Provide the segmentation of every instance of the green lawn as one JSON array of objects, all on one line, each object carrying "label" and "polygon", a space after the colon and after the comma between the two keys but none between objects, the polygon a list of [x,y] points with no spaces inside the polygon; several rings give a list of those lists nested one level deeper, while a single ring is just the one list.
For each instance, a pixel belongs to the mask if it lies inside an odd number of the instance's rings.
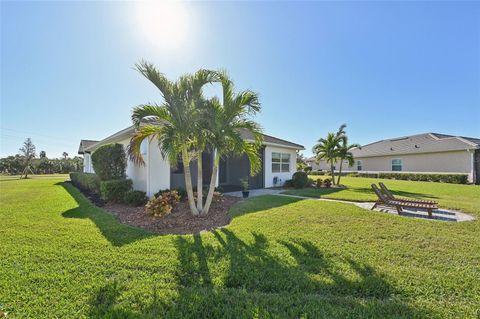
[{"label": "green lawn", "polygon": [[59,179],[0,180],[0,307],[9,313],[9,318],[317,318],[325,317],[348,318],[477,318],[480,306],[480,222],[451,223],[409,218],[364,210],[349,204],[305,200],[276,196],[264,196],[245,201],[232,208],[233,221],[228,227],[192,236],[160,236],[120,224],[110,215],[90,204],[75,188]]},{"label": "green lawn", "polygon": [[[344,189],[326,188],[314,189],[316,188],[296,189],[292,189],[285,192],[287,194],[297,195],[320,198],[337,199],[355,201],[375,201],[377,198],[371,187],[372,183],[383,182],[394,194],[404,197],[413,197],[431,199],[435,200],[439,202],[440,207],[455,209],[480,217],[480,185],[464,185],[429,182],[417,182],[396,180],[350,177],[342,177],[341,183],[348,187]],[[321,176],[309,176],[315,180]]]}]

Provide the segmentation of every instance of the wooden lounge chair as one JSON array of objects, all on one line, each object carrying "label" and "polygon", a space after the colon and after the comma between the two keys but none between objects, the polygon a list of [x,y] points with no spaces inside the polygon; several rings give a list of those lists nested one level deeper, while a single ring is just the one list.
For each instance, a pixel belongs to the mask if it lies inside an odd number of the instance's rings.
[{"label": "wooden lounge chair", "polygon": [[419,203],[408,202],[390,199],[383,193],[380,190],[375,184],[371,185],[377,196],[379,198],[375,203],[371,209],[373,210],[375,208],[379,205],[383,205],[396,208],[399,215],[403,210],[403,208],[411,208],[424,209],[428,211],[428,215],[431,219],[432,215],[432,211],[438,209],[437,205],[433,204]]},{"label": "wooden lounge chair", "polygon": [[394,200],[408,202],[412,203],[429,204],[436,205],[439,203],[438,202],[430,200],[414,199],[405,198],[395,197],[385,185],[381,182],[379,182],[379,185],[382,191],[390,200]]}]

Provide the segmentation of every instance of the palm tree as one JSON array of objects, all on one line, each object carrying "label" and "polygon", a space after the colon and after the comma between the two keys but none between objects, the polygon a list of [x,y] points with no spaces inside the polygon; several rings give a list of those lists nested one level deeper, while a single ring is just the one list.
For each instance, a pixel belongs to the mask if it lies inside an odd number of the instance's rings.
[{"label": "palm tree", "polygon": [[[221,82],[223,94],[222,101],[215,97],[209,100],[202,111],[202,121],[207,129],[207,142],[214,154],[213,168],[207,197],[203,211],[204,214],[208,213],[212,200],[219,167],[219,162],[221,158],[231,155],[247,155],[250,163],[250,174],[254,176],[261,168],[261,160],[257,151],[261,145],[263,137],[260,125],[250,118],[261,110],[261,106],[257,94],[249,90],[242,91],[235,94],[233,83],[224,71],[217,73]],[[252,135],[254,142],[247,142],[240,136],[243,129]]]},{"label": "palm tree", "polygon": [[334,165],[337,161],[339,159],[339,155],[338,150],[343,137],[344,136],[332,133],[328,133],[327,138],[320,138],[317,143],[312,150],[316,157],[317,161],[325,160],[327,164],[330,164],[332,180],[332,183],[335,184]]},{"label": "palm tree", "polygon": [[338,157],[340,161],[339,173],[338,178],[337,184],[339,185],[342,171],[343,160],[347,160],[349,165],[350,166],[354,165],[354,158],[352,152],[351,154],[351,150],[360,146],[359,144],[348,144],[348,137],[345,135],[343,135],[341,143],[338,148]]},{"label": "palm tree", "polygon": [[[190,164],[198,155],[199,136],[195,133],[199,133],[198,120],[200,108],[196,107],[196,102],[203,97],[201,91],[204,85],[215,81],[217,73],[206,70],[200,70],[193,74],[187,74],[182,76],[175,82],[169,80],[151,64],[146,62],[141,62],[135,66],[137,70],[158,88],[163,98],[163,104],[145,104],[134,107],[132,115],[132,120],[137,130],[130,142],[128,149],[129,156],[132,161],[139,164],[144,164],[140,149],[141,142],[147,138],[158,138],[158,143],[162,156],[172,163],[177,163],[178,157],[182,159],[184,170],[185,183],[189,204],[192,214],[197,215],[199,211],[195,204],[191,177]],[[202,201],[200,194],[198,200]],[[196,193],[201,194],[201,189]]]},{"label": "palm tree", "polygon": [[62,155],[64,158],[64,160],[66,160],[68,156],[68,153],[67,152],[63,152]]}]

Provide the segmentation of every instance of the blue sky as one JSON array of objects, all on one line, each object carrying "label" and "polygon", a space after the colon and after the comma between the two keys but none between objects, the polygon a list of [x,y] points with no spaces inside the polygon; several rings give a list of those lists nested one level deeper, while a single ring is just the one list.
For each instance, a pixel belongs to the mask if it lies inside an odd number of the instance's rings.
[{"label": "blue sky", "polygon": [[100,139],[130,125],[130,113],[133,106],[150,101],[159,101],[159,95],[150,83],[133,70],[133,65],[141,59],[151,61],[170,78],[202,68],[227,69],[239,89],[253,89],[260,94],[263,109],[258,118],[266,133],[305,145],[307,156],[318,138],[346,123],[351,142],[364,144],[380,139],[432,131],[480,138],[480,2],[246,2],[192,2],[154,6],[129,2],[7,2],[1,1],[1,71],[0,156],[17,153],[25,137],[32,137],[38,151],[45,150],[48,157],[59,157],[64,150],[75,155],[80,139]]}]

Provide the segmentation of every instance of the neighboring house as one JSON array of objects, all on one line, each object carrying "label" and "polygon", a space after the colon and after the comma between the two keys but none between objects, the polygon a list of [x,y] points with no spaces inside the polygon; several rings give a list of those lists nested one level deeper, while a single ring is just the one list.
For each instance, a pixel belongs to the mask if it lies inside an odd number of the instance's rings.
[{"label": "neighboring house", "polygon": [[[287,180],[291,179],[293,174],[296,170],[296,151],[305,149],[302,145],[297,144],[263,134],[263,147],[258,151],[262,161],[262,170],[253,177],[249,176],[250,165],[246,155],[238,157],[232,156],[221,159],[219,166],[219,172],[216,185],[222,187],[226,191],[241,189],[240,179],[248,177],[251,188],[259,188],[281,186]],[[144,166],[136,165],[128,159],[126,173],[132,181],[135,189],[144,191],[150,196],[162,189],[171,189],[184,186],[184,177],[183,166],[180,160],[173,168],[167,159],[163,158],[159,149],[157,139],[143,141],[141,151],[145,162]],[[84,155],[84,172],[94,173],[91,161],[91,154],[100,146],[111,143],[119,143],[127,147],[136,129],[131,126],[100,141],[81,140],[78,154]],[[212,154],[204,152],[203,157],[203,181],[206,185],[210,182],[213,160]],[[195,162],[191,164],[193,186],[196,185],[197,169]],[[247,141],[254,141],[249,131],[241,131],[242,138]],[[278,184],[273,184],[275,179]]]},{"label": "neighboring house", "polygon": [[[413,172],[436,173],[461,173],[468,174],[470,182],[480,184],[480,139],[433,133],[426,133],[415,135],[378,141],[352,150],[356,163],[350,167],[346,161],[343,165],[345,171],[388,172]],[[313,170],[331,170],[324,160],[317,162],[313,156],[307,160],[307,164],[311,166]],[[339,163],[335,163],[335,168],[339,169]]]}]

